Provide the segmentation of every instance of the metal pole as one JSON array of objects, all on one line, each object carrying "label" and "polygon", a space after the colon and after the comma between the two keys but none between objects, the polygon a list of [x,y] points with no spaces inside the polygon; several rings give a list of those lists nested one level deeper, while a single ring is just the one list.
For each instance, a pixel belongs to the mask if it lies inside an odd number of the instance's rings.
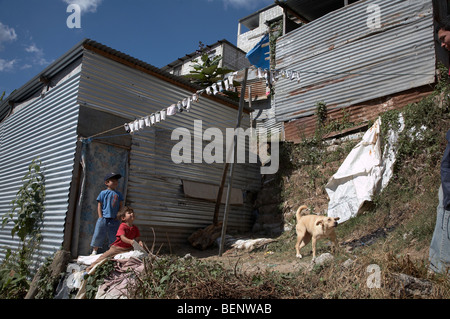
[{"label": "metal pole", "polygon": [[[227,224],[228,220],[229,202],[230,201],[232,188],[234,171],[234,164],[236,163],[237,155],[237,136],[235,133],[233,141],[233,152],[234,158],[230,165],[231,166],[229,176],[225,208],[222,227],[220,247],[219,252],[219,256],[221,257],[223,253],[224,247]],[[241,93],[237,120],[236,129],[240,127],[241,123],[241,119],[245,102],[245,95],[247,82],[248,72],[248,68],[245,68],[244,80],[241,84]]]}]

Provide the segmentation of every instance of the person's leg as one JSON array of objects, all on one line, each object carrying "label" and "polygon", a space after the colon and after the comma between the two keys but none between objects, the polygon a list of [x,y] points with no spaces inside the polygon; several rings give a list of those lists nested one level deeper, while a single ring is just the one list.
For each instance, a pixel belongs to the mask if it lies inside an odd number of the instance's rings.
[{"label": "person's leg", "polygon": [[133,248],[124,248],[115,246],[111,246],[109,250],[104,253],[95,261],[88,267],[86,269],[87,272],[89,273],[95,266],[96,265],[103,260],[109,258],[111,258],[121,253],[124,253],[129,251]]},{"label": "person's leg", "polygon": [[450,245],[449,226],[449,212],[444,210],[443,201],[443,191],[441,186],[439,190],[439,203],[437,208],[437,212],[436,223],[432,239],[429,250],[430,269],[435,272],[439,273],[441,272],[445,272],[447,267],[448,267],[447,263],[450,262],[450,247],[447,247]]},{"label": "person's leg", "polygon": [[98,250],[98,248],[103,246],[104,240],[107,234],[106,231],[106,222],[105,218],[102,217],[97,220],[93,236],[91,242],[91,247],[93,247],[92,255],[96,254]]},{"label": "person's leg", "polygon": [[109,219],[107,222],[107,235],[108,245],[111,246],[114,242],[116,240],[116,236],[120,223],[117,219]]}]

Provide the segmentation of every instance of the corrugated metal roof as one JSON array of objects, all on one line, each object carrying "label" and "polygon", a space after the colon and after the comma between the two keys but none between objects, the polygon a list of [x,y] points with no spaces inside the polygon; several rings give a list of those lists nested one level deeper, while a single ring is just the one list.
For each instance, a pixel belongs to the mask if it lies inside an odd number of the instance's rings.
[{"label": "corrugated metal roof", "polygon": [[[431,0],[421,0],[405,1],[397,0],[387,1],[374,0],[358,2],[330,13],[277,39],[276,68],[302,72],[300,85],[287,79],[280,79],[275,85],[275,104],[277,121],[288,121],[314,114],[316,101],[324,101],[330,110],[341,108],[435,82],[435,43],[433,23],[433,9]],[[370,29],[367,24],[370,12],[368,5],[378,5],[380,9],[381,27],[377,29]]]},{"label": "corrugated metal roof", "polygon": [[38,80],[43,76],[50,79],[59,73],[71,63],[81,56],[83,49],[82,44],[87,40],[83,40],[73,47],[66,53],[52,63],[20,88],[11,93],[8,97],[4,98],[0,103],[0,122],[7,116],[12,109],[11,104],[19,104],[29,99],[42,90],[44,84]]},{"label": "corrugated metal roof", "polygon": [[[52,63],[37,75],[20,88],[12,93],[0,103],[0,122],[10,113],[12,108],[10,104],[16,105],[25,101],[32,97],[43,88],[44,84],[40,82],[40,78],[43,77],[51,79],[71,63],[81,57],[86,48],[106,56],[111,59],[119,60],[121,63],[125,63],[129,66],[152,74],[164,80],[182,87],[194,92],[202,88],[193,84],[184,78],[173,75],[145,62],[90,39],[84,39],[74,46],[69,51]],[[207,96],[208,99],[219,100],[231,107],[237,109],[238,107],[237,103],[224,96],[218,95],[216,96]],[[249,112],[249,108],[245,108],[245,112]]]},{"label": "corrugated metal roof", "polygon": [[[112,60],[123,64],[133,68],[147,73],[165,81],[174,84],[191,92],[195,92],[203,88],[180,76],[173,75],[158,68],[152,65],[102,44],[89,39],[87,39],[83,44],[84,48],[102,55]],[[205,95],[207,99],[210,99],[215,101],[219,101],[223,104],[238,110],[238,104],[232,100],[223,95],[217,94],[219,95]],[[250,110],[246,106],[244,110],[247,114]]]}]

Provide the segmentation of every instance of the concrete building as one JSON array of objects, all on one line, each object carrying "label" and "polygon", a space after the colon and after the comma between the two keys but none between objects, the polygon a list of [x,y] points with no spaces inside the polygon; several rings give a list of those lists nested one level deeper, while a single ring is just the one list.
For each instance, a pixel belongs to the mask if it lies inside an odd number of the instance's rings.
[{"label": "concrete building", "polygon": [[[211,45],[204,46],[204,50],[211,58],[219,56],[223,57],[219,64],[219,67],[236,71],[244,68],[250,66],[250,64],[246,57],[246,53],[225,39],[217,42]],[[203,53],[199,51],[195,51],[182,57],[163,67],[162,70],[171,74],[179,76],[187,75],[194,70],[193,65],[197,63],[196,60],[201,63],[200,58]]]},{"label": "concrete building", "polygon": [[250,15],[239,20],[238,26],[237,43],[237,47],[246,52],[249,52],[260,40],[270,29],[266,22],[283,17],[283,9],[276,4],[272,4]]}]

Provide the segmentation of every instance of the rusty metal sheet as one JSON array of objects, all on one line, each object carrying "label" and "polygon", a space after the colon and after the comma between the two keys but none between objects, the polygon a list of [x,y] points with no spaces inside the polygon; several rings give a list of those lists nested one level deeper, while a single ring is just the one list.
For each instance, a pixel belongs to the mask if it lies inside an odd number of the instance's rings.
[{"label": "rusty metal sheet", "polygon": [[[408,104],[417,102],[432,93],[432,88],[428,86],[413,89],[400,93],[351,106],[344,109],[337,109],[330,111],[327,115],[327,122],[332,121],[342,121],[344,116],[349,123],[353,123],[358,126],[362,123],[367,123],[367,121],[374,120],[382,113],[394,109],[400,109]],[[285,140],[289,142],[300,143],[304,138],[308,138],[314,136],[316,129],[317,116],[312,115],[287,122],[284,124],[285,132]],[[342,134],[342,131],[336,131],[328,134],[323,138],[331,138],[336,136]]]},{"label": "rusty metal sheet", "polygon": [[[433,8],[431,0],[391,1],[367,0],[358,2],[330,13],[299,28],[278,39],[276,51],[276,68],[301,72],[301,83],[282,78],[275,83],[275,112],[277,121],[285,122],[314,114],[316,102],[322,101],[327,104],[329,110],[343,108],[435,82],[435,40],[433,22]],[[372,18],[376,13],[373,8],[378,8],[379,25],[373,25]]]}]

